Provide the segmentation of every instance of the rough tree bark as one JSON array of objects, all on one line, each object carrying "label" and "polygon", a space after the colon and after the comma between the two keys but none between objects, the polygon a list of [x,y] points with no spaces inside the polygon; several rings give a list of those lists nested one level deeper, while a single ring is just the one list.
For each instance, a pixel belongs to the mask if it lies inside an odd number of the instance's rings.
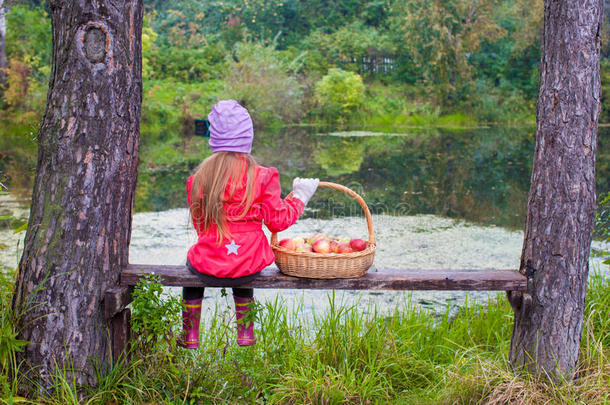
[{"label": "rough tree bark", "polygon": [[141,44],[142,0],[55,0],[50,2],[53,33],[53,60],[46,111],[38,135],[39,152],[28,228],[13,301],[14,310],[24,313],[20,320],[21,338],[31,342],[21,356],[25,363],[21,368],[48,388],[50,374],[68,358],[73,364],[76,384],[92,385],[96,383],[91,359],[97,359],[104,366],[109,356],[109,326],[104,322],[102,300],[104,291],[118,282],[120,268],[128,263],[128,249],[137,171],[141,98]]},{"label": "rough tree bark", "polygon": [[544,23],[537,116],[536,144],[523,248],[520,268],[532,281],[531,298],[524,296],[521,302],[514,305],[515,313],[514,327],[509,358],[516,369],[525,368],[555,380],[573,378],[577,365],[581,337],[595,205],[595,165],[598,119],[601,99],[599,54],[603,5],[602,0],[545,0]]},{"label": "rough tree bark", "polygon": [[6,54],[6,9],[5,0],[0,0],[0,95],[2,94],[3,88],[6,82],[6,70],[8,67],[8,62]]}]

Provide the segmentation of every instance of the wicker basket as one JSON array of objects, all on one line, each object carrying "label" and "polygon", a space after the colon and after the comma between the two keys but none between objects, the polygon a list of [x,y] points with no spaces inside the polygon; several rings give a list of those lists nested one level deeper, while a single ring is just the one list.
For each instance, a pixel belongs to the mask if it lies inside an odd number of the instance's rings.
[{"label": "wicker basket", "polygon": [[[292,276],[308,278],[326,279],[345,278],[356,278],[364,275],[373,263],[376,246],[375,236],[372,223],[372,218],[368,206],[362,198],[352,190],[339,184],[328,182],[320,182],[318,187],[328,187],[342,191],[354,198],[361,206],[365,214],[369,236],[366,250],[343,254],[333,253],[296,252],[279,246],[276,232],[271,234],[271,245],[276,258],[275,262],[282,273]],[[288,197],[292,196],[291,192]]]}]

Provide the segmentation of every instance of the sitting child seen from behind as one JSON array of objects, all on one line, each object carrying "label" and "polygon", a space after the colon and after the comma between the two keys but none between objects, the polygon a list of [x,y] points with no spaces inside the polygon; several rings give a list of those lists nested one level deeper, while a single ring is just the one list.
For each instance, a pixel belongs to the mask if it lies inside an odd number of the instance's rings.
[{"label": "sitting child seen from behind", "polygon": [[[282,199],[278,169],[272,167],[268,168],[258,165],[250,154],[253,137],[253,126],[248,111],[233,100],[226,100],[216,103],[208,117],[210,124],[210,146],[213,154],[202,162],[188,179],[186,185],[190,214],[199,239],[187,252],[187,268],[198,276],[209,286],[232,287],[237,321],[237,344],[244,346],[256,344],[252,322],[239,322],[251,309],[253,302],[253,289],[239,287],[254,279],[262,269],[274,262],[274,255],[262,228],[263,223],[272,232],[279,232],[294,224],[318,186],[318,179],[305,179],[295,178],[293,182],[293,198]],[[183,315],[183,347],[197,348],[199,343],[199,323],[204,287],[183,287],[183,297],[185,308]]]}]

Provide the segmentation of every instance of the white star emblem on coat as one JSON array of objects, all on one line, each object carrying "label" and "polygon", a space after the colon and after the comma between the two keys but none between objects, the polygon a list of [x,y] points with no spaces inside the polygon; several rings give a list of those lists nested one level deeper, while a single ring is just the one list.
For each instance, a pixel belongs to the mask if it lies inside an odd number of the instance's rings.
[{"label": "white star emblem on coat", "polygon": [[226,244],[225,246],[227,249],[227,255],[233,254],[238,255],[238,251],[236,250],[242,245],[237,245],[233,239],[231,242],[231,244]]}]

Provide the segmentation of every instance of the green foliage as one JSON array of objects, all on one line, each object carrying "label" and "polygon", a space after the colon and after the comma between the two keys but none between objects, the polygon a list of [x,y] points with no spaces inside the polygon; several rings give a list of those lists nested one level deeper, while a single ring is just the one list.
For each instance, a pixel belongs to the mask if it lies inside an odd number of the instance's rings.
[{"label": "green foliage", "polygon": [[320,109],[320,114],[325,117],[334,118],[343,120],[356,110],[364,102],[364,85],[361,76],[355,73],[333,68],[319,81],[315,84],[315,97]]},{"label": "green foliage", "polygon": [[585,309],[586,317],[586,328],[589,335],[595,337],[606,348],[610,347],[610,277],[602,273],[598,270],[593,272],[588,282],[586,305]]},{"label": "green foliage", "polygon": [[365,21],[371,23],[381,23],[385,15],[389,8],[390,1],[375,1],[375,2],[356,0],[309,0],[301,2],[298,17],[302,19],[301,23],[308,32],[320,28],[328,32],[332,32],[356,20],[362,15]]},{"label": "green foliage", "polygon": [[475,13],[470,1],[465,0],[445,1],[434,3],[424,0],[412,0],[407,2],[395,2],[393,12],[392,27],[397,34],[402,37],[402,48],[412,59],[412,68],[423,77],[423,83],[436,98],[437,103],[444,105],[453,103],[471,82],[471,68],[468,57],[480,49],[481,38],[495,39],[505,35],[505,31],[492,21],[493,1],[488,0],[477,2]]},{"label": "green foliage", "polygon": [[148,275],[134,287],[132,307],[133,309],[131,326],[135,337],[134,341],[135,349],[141,354],[152,354],[169,355],[171,350],[175,349],[176,341],[174,329],[179,323],[182,306],[181,297],[163,294],[163,289],[159,276]]},{"label": "green foliage", "polygon": [[311,33],[304,43],[305,48],[310,52],[318,52],[333,65],[340,64],[349,71],[358,71],[363,57],[373,56],[379,54],[395,54],[395,45],[391,41],[387,35],[381,33],[377,28],[365,25],[359,21],[355,21],[350,24],[343,26],[333,33],[328,34],[323,29],[319,29]]},{"label": "green foliage", "polygon": [[[498,2],[495,6],[491,18],[495,23],[506,31],[506,35],[496,39],[481,38],[480,51],[470,56],[469,61],[473,68],[473,76],[477,84],[476,95],[484,95],[490,90],[494,90],[501,97],[505,91],[509,98],[513,92],[522,93],[528,101],[535,101],[538,90],[539,62],[540,56],[539,35],[542,25],[542,1],[527,2],[523,0]],[[490,89],[480,87],[479,82],[485,82]],[[500,106],[503,100],[499,98]]]},{"label": "green foliage", "polygon": [[517,126],[521,126],[527,124],[534,125],[536,120],[535,113],[535,101],[526,97],[523,93],[516,89],[508,90],[503,90],[493,86],[486,82],[481,81],[476,84],[480,90],[469,96],[463,105],[462,110],[471,111],[477,116],[478,120],[488,124],[497,124],[502,122]]},{"label": "green foliage", "polygon": [[183,1],[169,2],[153,10],[148,16],[153,17],[157,11],[162,11],[162,16],[160,19],[154,18],[151,24],[157,32],[162,30],[163,34],[160,39],[161,44],[170,48],[179,49],[195,49],[207,44],[207,37],[209,30],[208,25],[205,20],[207,7],[206,2],[200,1]]},{"label": "green foliage", "polygon": [[230,17],[225,20],[228,29],[242,30],[242,35],[247,35],[249,39],[269,45],[275,42],[278,35],[279,43],[281,46],[287,42],[292,43],[298,41],[297,32],[303,28],[298,28],[302,23],[299,19],[298,11],[302,6],[298,0],[250,0],[248,1],[238,1],[228,2],[231,6],[227,13]]},{"label": "green foliage", "polygon": [[[9,269],[0,268],[0,376],[9,376],[18,370],[19,366],[16,359],[16,353],[22,351],[24,346],[29,343],[17,338],[18,332],[16,328],[17,320],[10,304],[12,300],[15,280],[15,272]],[[8,381],[4,381],[0,380],[0,397],[3,397],[13,390]]]},{"label": "green foliage", "polygon": [[24,4],[13,4],[6,16],[7,27],[6,28],[6,44],[7,58],[10,60],[18,60],[32,70],[31,74],[35,80],[43,82],[47,80],[50,72],[51,52],[51,28],[50,19],[46,11],[42,8],[29,6]]},{"label": "green foliage", "polygon": [[144,17],[143,21],[142,34],[142,78],[145,80],[151,78],[154,72],[151,65],[151,57],[154,53],[154,45],[158,35],[150,25],[149,22],[150,18]]},{"label": "green foliage", "polygon": [[224,55],[224,50],[218,44],[214,44],[195,49],[191,48],[179,48],[159,47],[157,51],[150,56],[152,70],[151,74],[151,78],[170,79],[185,82],[200,82],[219,78],[225,68],[223,61]]},{"label": "green foliage", "polygon": [[227,58],[228,68],[224,76],[226,85],[222,98],[234,99],[248,109],[255,126],[262,127],[275,121],[283,123],[296,122],[304,114],[301,107],[302,101],[302,89],[295,76],[295,71],[299,65],[299,57],[285,59],[282,53],[274,49],[274,46],[264,46],[260,44],[248,43],[237,43],[233,51],[233,56]]}]

